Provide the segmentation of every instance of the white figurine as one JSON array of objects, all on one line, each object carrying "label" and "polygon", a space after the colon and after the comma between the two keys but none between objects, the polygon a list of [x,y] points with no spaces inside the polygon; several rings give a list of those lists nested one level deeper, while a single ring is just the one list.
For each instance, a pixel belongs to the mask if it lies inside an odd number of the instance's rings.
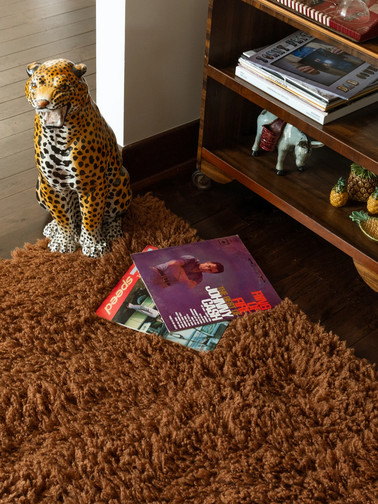
[{"label": "white figurine", "polygon": [[[272,136],[277,135],[276,143],[271,145],[267,148],[261,147],[265,150],[272,150],[277,146],[278,156],[276,166],[276,172],[279,176],[284,174],[283,164],[288,152],[294,150],[296,164],[298,171],[303,171],[306,163],[311,154],[312,149],[322,147],[324,144],[318,141],[311,140],[302,132],[291,124],[281,121],[282,130],[279,135],[273,131]],[[265,135],[263,129],[273,124],[278,118],[267,110],[263,110],[258,117],[257,122],[257,132],[254,143],[252,147],[252,156],[258,155],[261,144],[262,134]]]}]

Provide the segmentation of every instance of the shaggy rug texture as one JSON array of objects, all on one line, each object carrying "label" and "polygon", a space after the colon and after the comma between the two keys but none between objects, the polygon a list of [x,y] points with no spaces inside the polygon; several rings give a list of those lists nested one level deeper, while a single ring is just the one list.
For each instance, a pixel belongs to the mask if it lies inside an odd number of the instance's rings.
[{"label": "shaggy rug texture", "polygon": [[73,254],[50,253],[46,239],[14,251],[12,260],[1,260],[0,367],[0,503],[138,504],[216,504],[329,503],[352,504],[377,502],[377,378],[374,367],[354,355],[337,336],[314,324],[288,299],[271,311],[233,320],[214,352],[200,353],[151,335],[136,332],[96,317],[95,310],[131,264],[130,253],[141,251],[147,243],[163,248],[199,239],[194,229],[166,209],[163,203],[149,194],[133,200],[133,219],[124,221],[125,238],[116,242],[111,253],[100,259],[87,258],[78,251]]}]

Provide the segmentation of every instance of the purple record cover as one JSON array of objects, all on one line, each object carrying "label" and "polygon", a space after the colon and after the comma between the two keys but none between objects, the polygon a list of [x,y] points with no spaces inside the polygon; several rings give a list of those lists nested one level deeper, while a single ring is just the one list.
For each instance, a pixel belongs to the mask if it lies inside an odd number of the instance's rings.
[{"label": "purple record cover", "polygon": [[282,301],[258,265],[237,235],[225,237],[141,253],[131,254],[136,266],[169,332],[232,319],[243,314],[272,308]]},{"label": "purple record cover", "polygon": [[[98,316],[129,328],[148,334],[153,333],[167,340],[201,351],[207,351],[214,350],[228,325],[227,321],[219,322],[173,332],[169,332],[162,320],[160,315],[143,282],[137,269],[133,263],[96,311]],[[156,247],[147,246],[142,252],[156,250]]]}]

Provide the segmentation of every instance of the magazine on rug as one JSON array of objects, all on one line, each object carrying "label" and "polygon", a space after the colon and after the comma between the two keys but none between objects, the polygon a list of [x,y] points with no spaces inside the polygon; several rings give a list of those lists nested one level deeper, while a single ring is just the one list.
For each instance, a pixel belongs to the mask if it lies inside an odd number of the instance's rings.
[{"label": "magazine on rug", "polygon": [[[201,351],[210,351],[215,349],[229,323],[225,321],[173,332],[169,332],[160,315],[148,291],[145,286],[134,263],[128,270],[96,311],[98,316],[134,330],[148,334],[153,333],[167,340]],[[147,252],[151,250],[156,250],[156,247],[148,246],[142,252]]]},{"label": "magazine on rug", "polygon": [[228,321],[243,314],[272,308],[280,303],[281,299],[243,243],[238,235],[225,237],[140,253],[132,254],[134,262],[165,324],[170,332],[223,321]]},{"label": "magazine on rug", "polygon": [[357,94],[364,88],[373,84],[377,77],[378,68],[323,41],[301,31],[297,31],[281,40],[257,52],[250,57],[250,61],[270,71],[275,71],[303,81],[344,98],[350,98]]}]

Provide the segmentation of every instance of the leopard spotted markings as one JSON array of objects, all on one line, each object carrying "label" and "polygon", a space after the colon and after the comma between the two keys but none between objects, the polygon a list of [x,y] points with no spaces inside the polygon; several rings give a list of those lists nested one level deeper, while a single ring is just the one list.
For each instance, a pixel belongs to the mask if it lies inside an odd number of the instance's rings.
[{"label": "leopard spotted markings", "polygon": [[98,257],[109,251],[111,241],[122,236],[121,217],[130,205],[132,197],[128,172],[122,164],[122,158],[114,133],[100,113],[96,105],[91,98],[84,76],[87,67],[83,64],[76,64],[64,58],[41,63],[31,63],[27,68],[28,78],[25,88],[26,97],[36,111],[34,140],[36,165],[38,169],[37,198],[42,207],[49,211],[53,219],[44,229],[44,235],[49,237],[49,250],[62,253],[74,252],[80,245],[84,254],[93,257]]}]

